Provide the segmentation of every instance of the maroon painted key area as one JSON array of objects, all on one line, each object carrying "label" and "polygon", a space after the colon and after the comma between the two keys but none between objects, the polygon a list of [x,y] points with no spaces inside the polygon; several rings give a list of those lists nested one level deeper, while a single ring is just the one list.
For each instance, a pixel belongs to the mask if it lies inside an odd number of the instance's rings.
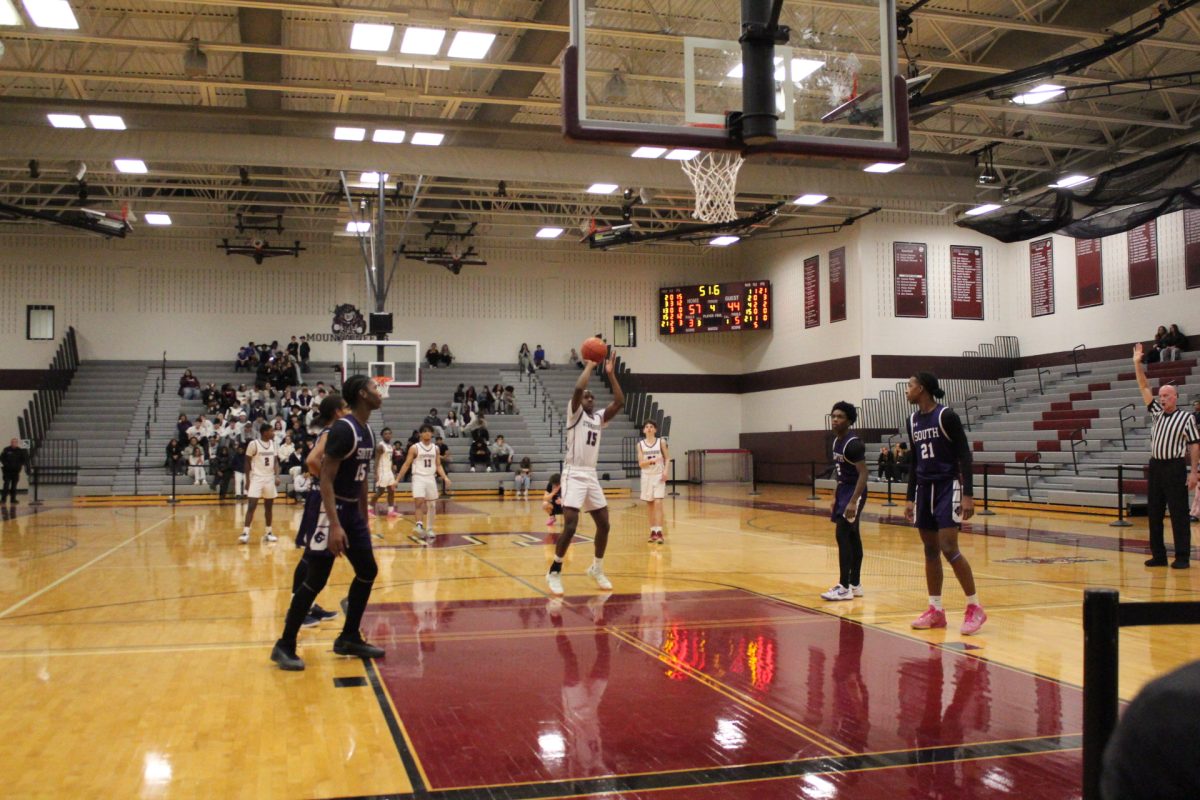
[{"label": "maroon painted key area", "polygon": [[[891,796],[893,791],[950,791],[965,779],[976,797],[1016,796],[1002,787],[1020,785],[1025,798],[1077,797],[1078,753],[1052,753],[1077,747],[1081,724],[1080,690],[959,652],[741,591],[571,597],[560,605],[539,599],[375,606],[364,620],[364,633],[389,651],[374,667],[393,702],[430,791],[536,784],[535,797],[600,792],[596,779],[619,778],[624,797],[652,788],[681,787],[655,797],[836,797]],[[983,764],[990,759],[999,766],[993,774]],[[545,784],[565,781],[560,793]]]}]

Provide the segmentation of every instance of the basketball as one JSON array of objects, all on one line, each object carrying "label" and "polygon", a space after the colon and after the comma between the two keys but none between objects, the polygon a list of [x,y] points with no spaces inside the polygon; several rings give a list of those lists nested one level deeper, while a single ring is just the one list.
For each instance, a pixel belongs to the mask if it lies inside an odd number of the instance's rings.
[{"label": "basketball", "polygon": [[581,347],[581,355],[584,360],[590,361],[596,363],[601,363],[605,361],[608,353],[608,347],[600,338],[592,337],[584,341]]}]

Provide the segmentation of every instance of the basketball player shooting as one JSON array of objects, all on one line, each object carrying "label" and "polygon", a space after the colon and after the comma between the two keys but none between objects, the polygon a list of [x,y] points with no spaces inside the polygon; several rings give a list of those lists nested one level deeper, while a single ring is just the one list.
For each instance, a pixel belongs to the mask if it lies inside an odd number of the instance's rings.
[{"label": "basketball player shooting", "polygon": [[587,360],[574,389],[567,411],[568,424],[562,481],[564,527],[556,543],[554,559],[547,574],[547,583],[551,592],[558,597],[564,594],[561,574],[565,556],[578,525],[581,510],[590,513],[596,525],[594,560],[587,573],[601,590],[610,591],[613,586],[602,570],[610,526],[607,502],[596,473],[602,429],[620,412],[624,405],[624,396],[615,374],[615,353],[610,353],[604,363],[614,397],[603,413],[595,413],[595,395],[586,388],[596,362]]}]

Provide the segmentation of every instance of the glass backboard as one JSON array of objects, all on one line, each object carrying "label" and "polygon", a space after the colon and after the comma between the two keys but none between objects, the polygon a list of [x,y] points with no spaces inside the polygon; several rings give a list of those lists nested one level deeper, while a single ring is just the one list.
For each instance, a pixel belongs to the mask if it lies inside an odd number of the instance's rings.
[{"label": "glass backboard", "polygon": [[[630,144],[643,149],[642,157],[686,158],[686,149],[732,149],[903,161],[908,155],[907,82],[897,74],[895,0],[783,0],[779,24],[790,29],[785,43],[774,44],[773,70],[757,88],[772,95],[778,120],[776,141],[748,145],[731,134],[727,123],[733,113],[742,112],[746,69],[741,45],[743,3],[727,1],[672,6],[612,4],[599,0],[572,0],[572,42],[564,56],[564,131],[569,138]],[[770,11],[772,0],[754,0]]]},{"label": "glass backboard", "polygon": [[421,361],[423,354],[420,343],[415,341],[346,340],[342,342],[343,358],[343,380],[359,374],[373,378],[390,377],[389,387],[416,387],[421,385]]}]

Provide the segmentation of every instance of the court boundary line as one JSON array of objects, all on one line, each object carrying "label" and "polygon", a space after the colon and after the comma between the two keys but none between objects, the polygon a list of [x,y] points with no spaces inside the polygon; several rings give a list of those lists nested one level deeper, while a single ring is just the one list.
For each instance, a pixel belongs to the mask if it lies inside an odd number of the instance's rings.
[{"label": "court boundary line", "polygon": [[56,588],[60,585],[116,552],[128,544],[132,543],[173,518],[173,515],[169,515],[107,550],[84,564],[79,566],[0,612],[0,620],[8,615]]}]

